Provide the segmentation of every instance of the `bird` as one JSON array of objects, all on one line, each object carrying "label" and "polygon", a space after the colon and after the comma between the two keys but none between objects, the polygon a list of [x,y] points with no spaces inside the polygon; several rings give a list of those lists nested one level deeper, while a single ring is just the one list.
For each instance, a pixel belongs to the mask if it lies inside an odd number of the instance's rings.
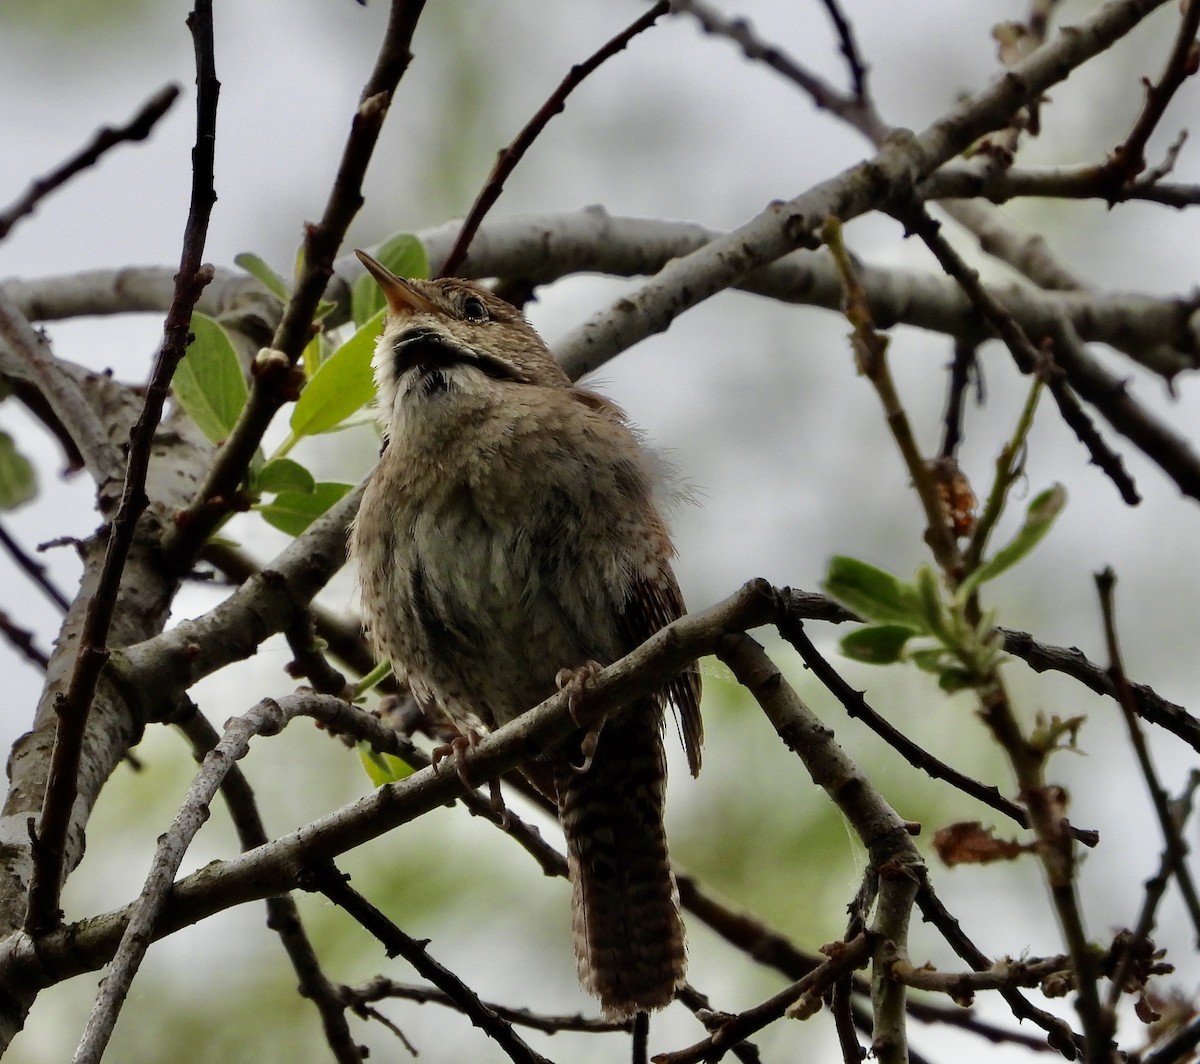
[{"label": "bird", "polygon": [[[618,659],[685,612],[671,562],[675,552],[655,498],[662,467],[611,400],[573,384],[522,312],[480,284],[459,278],[403,280],[362,250],[357,253],[386,300],[385,318],[372,363],[385,442],[351,532],[366,631],[380,657],[387,656],[420,703],[436,705],[460,731],[473,736],[511,721],[566,686],[579,693],[595,670]],[[528,776],[555,801],[566,844],[572,899],[571,929],[579,979],[609,1019],[625,1019],[669,1005],[686,975],[685,934],[664,829],[666,758],[663,732],[666,707],[672,704],[690,771],[700,772],[702,735],[699,672],[694,663],[658,690],[610,713],[596,731],[578,732],[528,767]]]}]

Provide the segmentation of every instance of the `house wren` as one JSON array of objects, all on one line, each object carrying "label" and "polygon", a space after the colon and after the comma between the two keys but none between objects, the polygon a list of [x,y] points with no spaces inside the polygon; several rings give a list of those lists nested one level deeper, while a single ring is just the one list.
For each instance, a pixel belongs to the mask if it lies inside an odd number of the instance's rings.
[{"label": "house wren", "polygon": [[[652,497],[654,466],[614,403],[572,384],[539,336],[512,305],[465,280],[405,281],[360,251],[359,257],[383,289],[388,311],[373,363],[388,444],[367,487],[352,535],[368,634],[421,701],[436,703],[458,727],[468,730],[503,725],[547,698],[565,681],[577,684],[591,663],[610,664],[684,612],[670,560],[674,551]],[[666,771],[662,729],[666,702],[673,702],[692,774],[700,765],[699,678],[694,666],[657,692],[610,714],[597,734],[573,736],[529,771],[556,800],[566,841],[572,893],[572,928],[580,980],[613,1018],[668,1005],[685,973],[684,935],[663,825]]]}]

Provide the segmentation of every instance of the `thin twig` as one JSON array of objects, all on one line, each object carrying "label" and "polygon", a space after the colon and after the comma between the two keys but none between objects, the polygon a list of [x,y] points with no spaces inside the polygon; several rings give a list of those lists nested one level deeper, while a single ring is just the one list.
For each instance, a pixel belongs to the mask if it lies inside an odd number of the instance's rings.
[{"label": "thin twig", "polygon": [[668,0],[660,1],[583,62],[572,67],[568,74],[507,148],[500,152],[492,171],[464,219],[457,238],[435,276],[442,277],[453,275],[466,257],[471,242],[484,218],[501,195],[505,182],[552,118],[563,111],[568,97],[576,87],[601,65],[624,49],[634,37],[650,27],[671,8]]},{"label": "thin twig", "polygon": [[[849,716],[860,719],[911,764],[936,779],[942,779],[969,796],[1008,817],[1023,827],[1030,827],[1028,812],[1018,804],[1004,797],[996,787],[983,784],[951,767],[926,751],[873,710],[861,693],[853,689],[821,654],[808,636],[801,621],[789,619],[779,624],[780,635],[791,644],[814,675],[842,704]],[[1072,835],[1087,846],[1096,846],[1099,834],[1092,830],[1071,827]]]},{"label": "thin twig", "polygon": [[1200,54],[1196,39],[1200,21],[1200,0],[1187,0],[1176,37],[1164,69],[1157,83],[1153,84],[1146,83],[1146,97],[1141,111],[1125,141],[1112,153],[1104,168],[1111,184],[1118,187],[1128,184],[1145,168],[1145,149],[1151,135],[1163,117],[1167,107],[1184,80],[1196,72]]},{"label": "thin twig", "polygon": [[851,85],[855,98],[863,105],[867,105],[868,95],[867,79],[868,68],[862,59],[851,24],[842,11],[837,0],[822,0],[836,31],[840,49],[847,62],[850,76]]},{"label": "thin twig", "polygon": [[[485,1007],[511,1024],[550,1034],[566,1031],[594,1033],[629,1032],[632,1020],[611,1020],[585,1016],[578,1013],[571,1015],[553,1015],[536,1013],[524,1008],[518,1008],[485,1001]],[[343,986],[339,991],[345,1006],[354,1009],[360,1004],[392,999],[434,1004],[461,1012],[460,1003],[443,991],[427,986],[401,983],[379,976],[358,987]]]},{"label": "thin twig", "polygon": [[32,558],[10,534],[4,526],[0,523],[0,543],[14,561],[27,575],[30,579],[63,613],[69,608],[69,601],[47,576],[46,567]]},{"label": "thin twig", "polygon": [[793,1010],[798,1003],[804,1002],[803,1017],[820,1009],[820,998],[842,977],[867,963],[877,945],[876,936],[868,931],[849,942],[839,943],[831,949],[829,958],[811,972],[761,1003],[727,1019],[707,1038],[684,1049],[658,1055],[655,1059],[658,1064],[697,1064],[701,1062],[718,1061],[738,1043]]},{"label": "thin twig", "polygon": [[44,671],[49,666],[49,655],[36,646],[32,632],[18,626],[5,611],[0,610],[0,632],[16,650],[22,654],[25,658]]},{"label": "thin twig", "polygon": [[[971,940],[963,931],[958,921],[942,904],[929,882],[923,884],[917,895],[917,903],[925,920],[933,924],[958,956],[969,964],[974,971],[982,971],[991,968],[992,962]],[[1035,1006],[1017,988],[1001,987],[998,991],[1018,1021],[1028,1020],[1047,1032],[1047,1043],[1069,1060],[1076,1059],[1078,1050],[1082,1047],[1082,1040],[1065,1021]]]},{"label": "thin twig", "polygon": [[333,260],[349,226],[361,206],[363,180],[399,81],[411,62],[410,43],[426,0],[392,0],[387,27],[372,71],[362,91],[321,221],[306,227],[302,254],[303,268],[270,345],[270,356],[259,360],[248,400],[217,456],[189,511],[180,518],[176,532],[168,536],[164,547],[180,571],[188,570],[205,539],[235,507],[239,486],[273,416],[288,401],[295,398],[300,383],[294,367],[311,336],[315,312],[332,273]]},{"label": "thin twig", "polygon": [[[724,37],[735,43],[747,58],[762,63],[801,89],[819,109],[828,111],[857,129],[878,146],[891,131],[877,113],[870,97],[865,91],[865,68],[857,58],[857,50],[848,32],[848,24],[834,17],[843,51],[850,62],[854,90],[852,94],[843,93],[801,65],[781,49],[760,39],[746,20],[741,18],[728,18],[701,0],[674,0],[671,6],[674,14],[691,14],[706,33]],[[826,5],[832,16],[838,9],[827,0]]]},{"label": "thin twig", "polygon": [[142,408],[131,434],[124,483],[118,509],[110,527],[106,554],[95,592],[89,604],[68,690],[56,708],[59,719],[36,842],[25,927],[32,935],[43,933],[60,922],[59,903],[66,841],[77,791],[77,779],[85,729],[99,677],[109,655],[107,643],[123,571],[139,519],[148,502],[145,486],[152,446],[175,369],[187,350],[192,310],[213,270],[201,264],[210,215],[215,200],[214,159],[218,89],[213,48],[211,0],[198,0],[187,22],[194,38],[197,70],[197,124],[193,160],[191,197],[174,297],[164,324],[164,336],[146,388]]},{"label": "thin twig", "polygon": [[[312,1001],[320,1016],[327,1043],[337,1064],[362,1064],[363,1054],[353,1038],[346,1016],[346,1007],[339,990],[324,974],[313,946],[304,928],[297,905],[290,894],[278,894],[266,899],[268,927],[278,935],[296,973],[300,995]],[[219,786],[244,852],[269,841],[253,790],[239,766],[232,764]],[[192,745],[193,754],[200,761],[221,742],[221,737],[203,715],[193,705],[189,714],[177,723]]]},{"label": "thin twig", "polygon": [[[1017,321],[981,283],[977,271],[970,269],[940,232],[940,228],[923,207],[912,206],[896,214],[907,229],[920,237],[947,273],[954,278],[1008,348],[1021,373],[1034,373],[1046,358],[1046,352],[1039,349],[1026,334]],[[1134,505],[1140,501],[1140,496],[1120,457],[1105,444],[1062,377],[1052,373],[1048,375],[1048,385],[1064,419],[1087,449],[1092,460],[1112,481],[1126,503]]]},{"label": "thin twig", "polygon": [[944,424],[942,443],[939,454],[942,459],[955,458],[963,436],[963,424],[966,395],[973,378],[977,383],[977,401],[982,405],[982,370],[978,358],[978,344],[969,340],[955,339],[953,358],[950,365],[949,383],[943,420]]},{"label": "thin twig", "polygon": [[319,892],[334,904],[342,908],[383,944],[389,957],[402,956],[421,975],[450,997],[467,1017],[486,1034],[517,1064],[549,1064],[548,1059],[535,1051],[516,1033],[511,1024],[486,1005],[458,976],[434,959],[426,948],[427,943],[410,937],[359,893],[349,886],[348,879],[331,862],[310,868],[301,884],[307,889]]},{"label": "thin twig", "polygon": [[[1130,742],[1149,793],[1170,862],[1170,869],[1175,875],[1200,949],[1200,901],[1187,861],[1189,849],[1181,834],[1172,811],[1170,797],[1161,783],[1138,719],[1136,705],[1125,673],[1118,639],[1115,612],[1115,574],[1110,567],[1094,576],[1100,601],[1107,650],[1110,662],[1109,671],[1128,730]],[[1125,956],[1129,958],[1137,954],[1137,940]],[[1118,990],[1123,987],[1124,979],[1115,981]],[[1146,927],[1143,938],[1152,930]]]},{"label": "thin twig", "polygon": [[168,84],[154,94],[127,124],[116,127],[107,126],[100,128],[87,145],[48,174],[34,181],[21,197],[0,214],[0,240],[4,239],[21,218],[31,214],[41,200],[68,181],[71,177],[96,163],[105,152],[123,142],[134,142],[146,139],[154,127],[177,99],[181,91],[178,85]]}]

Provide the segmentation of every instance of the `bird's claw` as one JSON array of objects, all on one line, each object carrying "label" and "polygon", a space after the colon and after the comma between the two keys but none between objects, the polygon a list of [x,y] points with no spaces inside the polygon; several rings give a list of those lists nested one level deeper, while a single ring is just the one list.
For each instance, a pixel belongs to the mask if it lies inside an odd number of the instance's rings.
[{"label": "bird's claw", "polygon": [[[568,711],[575,724],[582,728],[577,712],[578,702],[583,693],[586,684],[604,669],[597,661],[591,660],[576,668],[564,668],[559,670],[555,678],[556,685],[559,690],[567,692]],[[573,770],[578,773],[586,773],[591,766],[594,758],[603,721],[587,729],[580,743],[580,751],[584,760],[578,765],[572,764]]]},{"label": "bird's claw", "polygon": [[453,758],[457,775],[468,790],[474,790],[476,785],[469,777],[467,769],[467,752],[480,742],[480,734],[472,729],[457,736],[449,742],[434,748],[431,754],[431,764],[436,772],[441,761],[447,757]]},{"label": "bird's claw", "polygon": [[555,676],[555,683],[558,690],[567,692],[569,714],[576,725],[582,727],[577,714],[578,703],[588,682],[603,671],[603,666],[592,659],[577,667],[560,669]]}]

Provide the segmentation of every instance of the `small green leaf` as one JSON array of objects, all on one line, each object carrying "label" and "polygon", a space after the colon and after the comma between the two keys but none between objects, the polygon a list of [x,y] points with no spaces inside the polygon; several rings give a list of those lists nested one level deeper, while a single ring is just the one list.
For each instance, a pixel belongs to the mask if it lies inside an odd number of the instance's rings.
[{"label": "small green leaf", "polygon": [[840,645],[843,654],[850,659],[870,664],[893,664],[901,659],[906,644],[916,633],[910,628],[898,625],[879,625],[865,627],[850,633],[842,639]]},{"label": "small green leaf", "polygon": [[194,337],[172,379],[172,388],[176,400],[211,442],[219,443],[227,437],[246,402],[248,389],[242,365],[224,329],[213,319],[197,312],[193,313],[190,327]]},{"label": "small green leaf", "polygon": [[275,493],[288,491],[309,494],[314,490],[315,481],[311,473],[304,467],[293,460],[285,458],[277,458],[266,463],[259,472],[254,482],[254,489],[258,492],[268,492]]},{"label": "small green leaf", "polygon": [[34,468],[30,462],[17,448],[13,439],[8,433],[0,431],[0,510],[12,510],[34,498],[37,492],[36,475]]},{"label": "small green leaf", "polygon": [[940,674],[938,684],[940,689],[948,694],[952,694],[973,687],[977,685],[977,678],[968,670],[958,667],[945,668]]},{"label": "small green leaf", "polygon": [[244,252],[235,256],[234,262],[245,271],[255,278],[282,301],[286,302],[290,297],[290,291],[285,281],[260,257],[254,253]]},{"label": "small green leaf", "polygon": [[383,315],[381,310],[361,327],[323,362],[303,390],[293,410],[290,423],[293,435],[298,438],[330,431],[370,401],[376,393],[371,368],[371,360],[382,325]]},{"label": "small green leaf", "polygon": [[360,742],[357,747],[360,759],[368,776],[376,788],[405,778],[413,773],[413,768],[405,762],[392,755],[377,752],[365,742]]},{"label": "small green leaf", "polygon": [[867,620],[888,624],[898,624],[919,632],[926,630],[921,618],[915,588],[884,571],[852,557],[836,556],[831,559],[823,586],[826,593]]},{"label": "small green leaf", "polygon": [[324,513],[350,490],[351,485],[331,482],[317,482],[311,492],[284,491],[277,494],[273,500],[257,507],[265,520],[274,527],[292,536],[300,535],[313,521]]},{"label": "small green leaf", "polygon": [[958,590],[958,598],[963,602],[984,582],[994,579],[1013,566],[1031,552],[1048,532],[1065,505],[1067,499],[1065,488],[1059,483],[1035,496],[1028,506],[1024,524],[1011,541],[965,579]]},{"label": "small green leaf", "polygon": [[[397,234],[383,243],[374,256],[382,264],[399,277],[409,279],[423,279],[429,276],[429,264],[427,254],[421,243],[413,234]],[[384,298],[375,280],[368,274],[364,274],[352,286],[351,307],[354,323],[361,325],[381,310],[384,306]]]},{"label": "small green leaf", "polygon": [[937,576],[929,565],[925,564],[918,568],[916,576],[916,587],[919,606],[923,622],[923,630],[929,632],[948,644],[952,642],[951,637],[952,625],[941,596],[941,590]]},{"label": "small green leaf", "polygon": [[944,648],[940,647],[927,648],[909,652],[908,658],[921,670],[939,676],[944,672],[954,659]]}]

